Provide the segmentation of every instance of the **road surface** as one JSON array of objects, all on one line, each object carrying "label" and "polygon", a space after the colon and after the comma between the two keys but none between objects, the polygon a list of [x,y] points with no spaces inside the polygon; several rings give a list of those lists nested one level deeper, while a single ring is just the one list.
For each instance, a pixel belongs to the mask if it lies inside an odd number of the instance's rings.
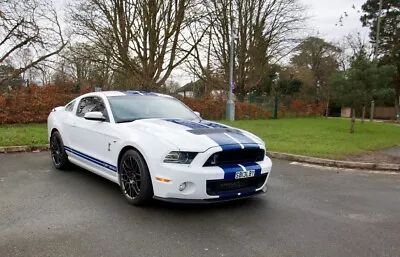
[{"label": "road surface", "polygon": [[76,168],[67,173],[53,169],[48,153],[0,154],[0,256],[36,256],[40,257],[51,256],[125,256],[171,256],[175,257],[186,256],[236,256],[241,257],[266,256],[400,256],[400,175],[326,169],[291,164],[287,162],[275,160],[267,194],[246,200],[213,205],[180,205],[155,202],[146,208],[139,208],[128,205],[120,193],[118,186],[89,172]]}]

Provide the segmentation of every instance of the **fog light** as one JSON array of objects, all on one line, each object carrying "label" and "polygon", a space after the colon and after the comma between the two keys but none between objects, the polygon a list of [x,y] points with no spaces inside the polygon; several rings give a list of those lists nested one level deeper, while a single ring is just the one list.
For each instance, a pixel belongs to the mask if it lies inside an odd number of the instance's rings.
[{"label": "fog light", "polygon": [[186,187],[186,182],[182,183],[179,187],[179,191],[183,191]]}]

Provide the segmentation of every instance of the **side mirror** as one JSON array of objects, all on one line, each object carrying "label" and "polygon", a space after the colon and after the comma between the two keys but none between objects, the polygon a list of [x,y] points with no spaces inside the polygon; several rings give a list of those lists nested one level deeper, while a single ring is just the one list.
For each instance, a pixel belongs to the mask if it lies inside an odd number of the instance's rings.
[{"label": "side mirror", "polygon": [[100,112],[87,112],[84,116],[84,117],[86,120],[101,121],[105,121],[106,119],[102,113]]},{"label": "side mirror", "polygon": [[193,112],[199,117],[201,117],[200,113],[196,111]]}]

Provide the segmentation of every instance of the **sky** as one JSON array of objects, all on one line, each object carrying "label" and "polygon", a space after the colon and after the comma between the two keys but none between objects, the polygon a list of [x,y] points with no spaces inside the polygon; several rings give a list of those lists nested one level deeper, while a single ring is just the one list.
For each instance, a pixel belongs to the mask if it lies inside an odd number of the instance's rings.
[{"label": "sky", "polygon": [[[361,14],[357,12],[360,11],[362,4],[366,2],[366,0],[297,0],[302,4],[307,6],[307,11],[306,15],[310,18],[307,23],[306,35],[310,34],[324,38],[328,41],[337,42],[350,33],[355,33],[360,32],[361,37],[367,41],[368,41],[368,29],[362,27],[359,19]],[[191,74],[186,74],[181,71],[175,71],[173,75],[172,79],[179,82],[181,85],[189,82],[192,78]],[[53,0],[57,8],[61,11],[65,5],[70,0]],[[342,15],[342,23],[338,22]],[[356,9],[353,9],[353,4]],[[346,11],[347,17],[345,14]]]},{"label": "sky", "polygon": [[[308,26],[313,33],[319,33],[320,37],[335,41],[339,40],[350,33],[360,32],[362,37],[368,38],[368,29],[362,27],[359,19],[362,14],[357,12],[361,10],[361,5],[367,1],[365,0],[300,0],[300,2],[308,6],[308,11],[307,15],[311,18],[308,22]],[[343,26],[340,25],[339,20],[342,15],[343,17],[342,22]],[[348,15],[346,18],[345,11]],[[353,9],[353,4],[356,9]]]}]

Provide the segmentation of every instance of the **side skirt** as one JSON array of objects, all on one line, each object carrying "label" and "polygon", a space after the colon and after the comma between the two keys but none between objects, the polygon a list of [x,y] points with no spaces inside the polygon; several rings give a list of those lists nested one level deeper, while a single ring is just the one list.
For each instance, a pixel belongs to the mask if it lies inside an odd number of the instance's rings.
[{"label": "side skirt", "polygon": [[68,158],[70,162],[75,164],[98,175],[107,179],[117,184],[119,184],[117,172],[115,176],[110,175],[103,171],[90,165],[89,164],[74,157],[69,153],[68,154]]}]

